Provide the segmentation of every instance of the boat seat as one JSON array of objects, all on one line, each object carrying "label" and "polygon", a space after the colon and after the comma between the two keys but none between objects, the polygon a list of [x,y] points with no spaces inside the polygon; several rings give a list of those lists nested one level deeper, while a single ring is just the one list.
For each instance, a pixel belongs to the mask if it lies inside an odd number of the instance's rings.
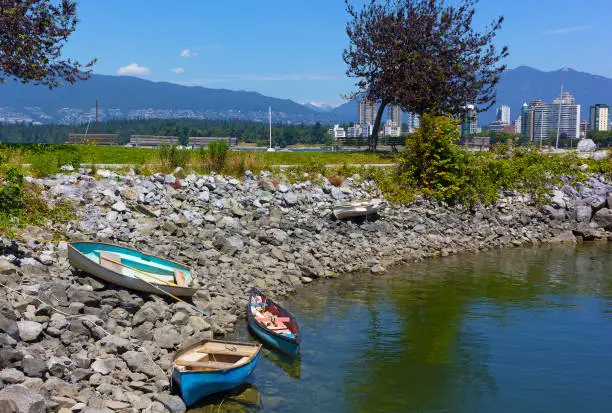
[{"label": "boat seat", "polygon": [[245,356],[235,362],[234,365],[241,365],[247,363],[249,361],[249,357],[247,357]]},{"label": "boat seat", "polygon": [[[255,318],[257,321],[262,323],[271,321],[271,318],[269,317],[255,317]],[[289,317],[278,317],[277,316],[276,321],[283,323],[291,322]]]},{"label": "boat seat", "polygon": [[123,267],[121,264],[121,256],[118,254],[106,251],[100,250],[100,265],[105,268],[119,274],[123,274]]},{"label": "boat seat", "polygon": [[174,279],[176,284],[180,287],[187,287],[188,283],[183,272],[179,270],[174,270]]}]

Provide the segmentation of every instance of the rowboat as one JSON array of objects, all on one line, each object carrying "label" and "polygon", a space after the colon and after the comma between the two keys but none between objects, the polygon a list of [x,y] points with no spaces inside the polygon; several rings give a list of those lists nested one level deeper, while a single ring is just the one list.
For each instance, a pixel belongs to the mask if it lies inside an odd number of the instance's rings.
[{"label": "rowboat", "polygon": [[290,355],[297,355],[299,351],[299,327],[297,322],[291,313],[253,287],[250,291],[249,302],[247,308],[247,323],[252,332],[264,342]]},{"label": "rowboat", "polygon": [[90,242],[76,242],[68,244],[68,258],[71,265],[109,283],[144,292],[160,294],[171,294],[175,296],[193,296],[198,288],[188,287],[192,280],[192,276],[189,268],[172,261],[149,255],[144,254],[136,250],[110,244]]},{"label": "rowboat", "polygon": [[333,207],[333,214],[338,219],[344,219],[358,217],[364,217],[378,213],[383,201],[380,199],[373,199],[371,200],[338,204]]},{"label": "rowboat", "polygon": [[216,340],[204,340],[176,353],[172,363],[172,381],[178,385],[181,395],[186,405],[190,406],[206,396],[216,393],[233,389],[243,383],[253,371],[260,356],[261,344],[242,343]]}]

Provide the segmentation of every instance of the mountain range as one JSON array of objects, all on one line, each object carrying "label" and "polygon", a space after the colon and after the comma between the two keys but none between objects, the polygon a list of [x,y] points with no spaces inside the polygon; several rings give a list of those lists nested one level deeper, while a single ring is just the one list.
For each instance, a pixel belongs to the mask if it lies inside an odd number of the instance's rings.
[{"label": "mountain range", "polygon": [[[50,90],[46,87],[10,82],[0,86],[0,121],[31,121],[45,123],[80,123],[93,120],[95,116],[95,101],[99,101],[99,119],[172,118],[233,119],[267,121],[268,107],[273,107],[273,122],[288,123],[340,123],[358,121],[357,101],[350,101],[335,108],[319,103],[300,104],[288,99],[279,99],[252,92],[179,85],[165,82],[154,82],[134,77],[120,76],[94,75],[88,80]],[[598,103],[612,103],[612,79],[569,69],[547,72],[524,66],[505,71],[498,86],[496,104],[490,109],[480,115],[480,124],[485,125],[495,119],[495,109],[503,104],[510,106],[513,120],[518,117],[522,103],[538,98],[550,103],[560,92],[561,86],[575,97],[577,103],[582,105],[581,112],[582,119],[587,119],[589,106]]]}]

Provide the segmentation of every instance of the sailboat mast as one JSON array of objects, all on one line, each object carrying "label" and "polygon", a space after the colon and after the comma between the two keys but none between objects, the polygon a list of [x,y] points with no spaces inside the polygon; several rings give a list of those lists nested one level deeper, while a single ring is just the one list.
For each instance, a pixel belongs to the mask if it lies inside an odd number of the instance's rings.
[{"label": "sailboat mast", "polygon": [[271,121],[271,108],[269,105],[269,148],[272,148],[271,144],[272,140],[272,136]]}]

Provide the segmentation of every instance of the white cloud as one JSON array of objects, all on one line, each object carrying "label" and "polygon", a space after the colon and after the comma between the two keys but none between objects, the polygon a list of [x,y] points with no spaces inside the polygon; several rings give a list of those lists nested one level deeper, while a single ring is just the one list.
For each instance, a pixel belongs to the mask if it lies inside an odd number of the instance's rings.
[{"label": "white cloud", "polygon": [[188,58],[190,57],[194,57],[198,55],[198,53],[193,51],[189,49],[185,49],[180,53],[179,57],[184,57]]},{"label": "white cloud", "polygon": [[143,66],[141,66],[135,63],[132,63],[128,65],[123,67],[119,67],[117,70],[117,74],[122,75],[129,75],[142,76],[147,75],[152,71],[148,68]]},{"label": "white cloud", "polygon": [[547,35],[552,35],[561,34],[579,31],[586,30],[591,28],[594,26],[589,25],[587,26],[576,26],[557,29],[542,32],[542,34]]},{"label": "white cloud", "polygon": [[181,74],[185,72],[184,68],[180,67],[176,67],[176,68],[169,69],[173,72],[177,74]]}]

